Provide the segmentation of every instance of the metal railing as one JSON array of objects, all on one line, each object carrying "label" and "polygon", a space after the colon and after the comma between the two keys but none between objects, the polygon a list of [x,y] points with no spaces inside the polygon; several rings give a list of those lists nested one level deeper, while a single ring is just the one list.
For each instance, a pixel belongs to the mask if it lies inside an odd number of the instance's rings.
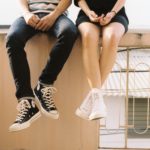
[{"label": "metal railing", "polygon": [[[123,49],[117,52],[126,52],[126,68],[122,68],[118,61],[116,63],[119,69],[117,70],[113,70],[112,73],[117,73],[121,74],[117,76],[119,76],[119,83],[118,83],[120,88],[119,89],[115,89],[110,87],[108,82],[111,82],[107,80],[103,89],[106,96],[107,94],[111,95],[112,93],[112,96],[116,94],[117,95],[121,96],[124,95],[125,99],[125,125],[121,127],[119,123],[119,127],[124,128],[125,132],[124,131],[125,136],[124,137],[124,141],[125,143],[123,148],[128,148],[128,131],[129,127],[130,129],[132,128],[135,133],[140,135],[146,133],[150,127],[149,122],[150,122],[149,117],[150,119],[150,106],[149,102],[150,88],[150,63],[144,62],[145,61],[137,63],[134,68],[131,68],[130,65],[130,52],[134,50],[143,50],[147,49],[147,51],[149,47],[137,47],[139,48],[133,47],[128,47],[124,49]],[[147,98],[147,104],[146,123],[146,128],[142,131],[138,131],[135,126],[135,107],[136,107],[135,103],[136,93],[141,93],[139,92],[144,92],[148,95],[144,97]],[[145,72],[149,74],[149,78],[147,82],[149,83],[149,86],[147,87],[142,88],[144,87],[137,88],[136,83],[136,74],[140,73],[144,72],[143,73]],[[131,98],[130,93],[135,93],[132,97],[133,101],[133,105],[132,120],[132,124],[130,124],[128,123],[129,119],[129,113],[128,115],[129,109],[129,97]],[[117,134],[120,129],[113,131],[106,128],[106,124],[104,125],[100,125],[100,129],[102,127],[106,129],[108,133],[113,134]],[[122,73],[126,74],[126,82],[124,86],[123,83],[122,84]],[[133,75],[133,84],[132,89],[130,86],[130,81],[131,83],[130,76],[131,72]],[[145,65],[144,69],[139,70],[137,68],[141,65]],[[125,86],[125,87],[126,88],[122,87]],[[147,66],[147,69],[145,69],[146,68]],[[118,119],[120,120],[120,118]],[[118,122],[120,123],[120,121]],[[115,148],[114,146],[113,148]],[[150,62],[150,59],[149,60]]]}]

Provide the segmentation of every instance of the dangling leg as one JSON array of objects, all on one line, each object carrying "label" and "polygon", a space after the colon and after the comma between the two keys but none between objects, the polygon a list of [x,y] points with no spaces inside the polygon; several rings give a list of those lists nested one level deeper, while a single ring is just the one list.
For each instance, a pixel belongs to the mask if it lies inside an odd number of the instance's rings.
[{"label": "dangling leg", "polygon": [[18,100],[18,104],[17,111],[18,109],[18,114],[14,123],[9,127],[9,131],[16,131],[24,129],[30,126],[31,123],[39,117],[40,117],[40,113],[38,109],[33,100],[34,99],[34,95],[31,86],[30,75],[30,71],[27,59],[25,50],[24,49],[26,42],[33,36],[38,32],[30,26],[26,24],[24,18],[20,17],[13,23],[11,27],[7,36],[6,45],[10,63],[11,68],[15,83],[16,87],[16,96]]},{"label": "dangling leg", "polygon": [[77,36],[77,30],[75,26],[72,21],[68,19],[65,15],[61,15],[56,21],[53,27],[47,32],[50,34],[53,32],[54,35],[56,36],[57,40],[52,49],[50,52],[50,54],[47,63],[40,76],[38,84],[34,90],[36,96],[41,107],[42,113],[47,116],[54,119],[58,119],[59,115],[59,113],[54,103],[53,94],[56,91],[54,87],[53,86],[54,81],[58,78],[57,77],[61,71],[71,52],[72,48]]},{"label": "dangling leg", "polygon": [[95,25],[91,23],[83,23],[79,25],[79,30],[81,34],[82,42],[83,60],[83,62],[86,74],[90,88],[100,88],[101,86],[101,79],[99,65],[99,41],[100,29]]},{"label": "dangling leg", "polygon": [[83,62],[87,78],[91,89],[89,93],[81,105],[76,111],[76,115],[84,119],[94,120],[105,116],[106,114],[105,107],[102,96],[100,93],[101,83],[100,69],[99,62],[99,39],[100,31],[99,27],[91,23],[88,23],[86,22],[79,25],[79,30],[82,38]]},{"label": "dangling leg", "polygon": [[100,58],[100,66],[101,74],[101,78],[102,86],[103,84],[106,79],[108,75],[111,71],[116,59],[116,55],[117,53],[118,47],[120,40],[122,37],[125,31],[125,29],[123,25],[119,23],[115,22],[113,23],[112,23],[105,27],[103,27],[102,36],[102,52]]}]

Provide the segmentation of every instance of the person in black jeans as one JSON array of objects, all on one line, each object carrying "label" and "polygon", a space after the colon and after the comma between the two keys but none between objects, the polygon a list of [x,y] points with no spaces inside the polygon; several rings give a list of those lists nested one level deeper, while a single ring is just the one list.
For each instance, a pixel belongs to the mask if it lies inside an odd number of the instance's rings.
[{"label": "person in black jeans", "polygon": [[[40,112],[38,108],[34,103],[35,95],[40,105],[41,112],[45,115],[54,119],[58,119],[59,113],[54,103],[53,94],[56,90],[53,86],[55,80],[62,69],[70,53],[77,36],[77,30],[75,26],[71,20],[67,18],[65,10],[67,9],[70,4],[70,0],[64,0],[58,1],[54,4],[50,1],[45,4],[45,0],[41,1],[41,3],[35,0],[34,1],[30,0],[19,0],[23,11],[23,16],[19,18],[11,25],[7,38],[6,43],[7,51],[9,58],[10,64],[16,87],[16,96],[18,100],[18,114],[15,121],[9,128],[10,131],[16,131],[24,129],[30,126],[33,121],[40,117]],[[39,32],[46,33],[50,35],[54,35],[57,39],[57,40],[50,52],[50,54],[47,63],[40,76],[37,85],[33,91],[31,85],[30,72],[25,50],[24,49],[27,41],[32,37]],[[39,5],[42,3],[44,5]]]}]

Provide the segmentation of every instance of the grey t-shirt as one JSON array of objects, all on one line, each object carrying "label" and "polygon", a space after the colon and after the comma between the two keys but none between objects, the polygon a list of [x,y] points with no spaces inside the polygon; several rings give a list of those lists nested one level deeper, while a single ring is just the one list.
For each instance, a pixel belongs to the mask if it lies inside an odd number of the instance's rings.
[{"label": "grey t-shirt", "polygon": [[54,10],[60,1],[61,0],[28,0],[29,10],[34,13],[41,13],[39,12],[49,13]]}]

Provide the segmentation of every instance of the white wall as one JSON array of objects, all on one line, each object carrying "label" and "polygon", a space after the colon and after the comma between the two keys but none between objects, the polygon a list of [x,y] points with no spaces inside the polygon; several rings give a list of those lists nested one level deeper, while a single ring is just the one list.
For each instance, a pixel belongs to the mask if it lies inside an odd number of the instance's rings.
[{"label": "white wall", "polygon": [[14,19],[20,15],[20,10],[18,2],[18,0],[0,0],[0,25],[4,24],[8,25],[6,24],[11,24]]},{"label": "white wall", "polygon": [[130,25],[131,27],[140,26],[145,26],[143,27],[147,28],[149,27],[150,29],[150,0],[127,0],[126,5],[126,7],[127,13],[129,17]]},{"label": "white wall", "polygon": [[[150,0],[127,0],[126,5],[127,14],[128,14],[130,22],[130,26],[133,27],[140,26],[149,27],[150,29]],[[0,25],[3,24],[11,24],[14,19],[20,15],[20,10],[18,2],[18,0],[1,0],[0,3]],[[71,5],[71,7],[69,9],[69,17],[74,21],[76,18],[78,12],[78,8],[73,5]]]}]

